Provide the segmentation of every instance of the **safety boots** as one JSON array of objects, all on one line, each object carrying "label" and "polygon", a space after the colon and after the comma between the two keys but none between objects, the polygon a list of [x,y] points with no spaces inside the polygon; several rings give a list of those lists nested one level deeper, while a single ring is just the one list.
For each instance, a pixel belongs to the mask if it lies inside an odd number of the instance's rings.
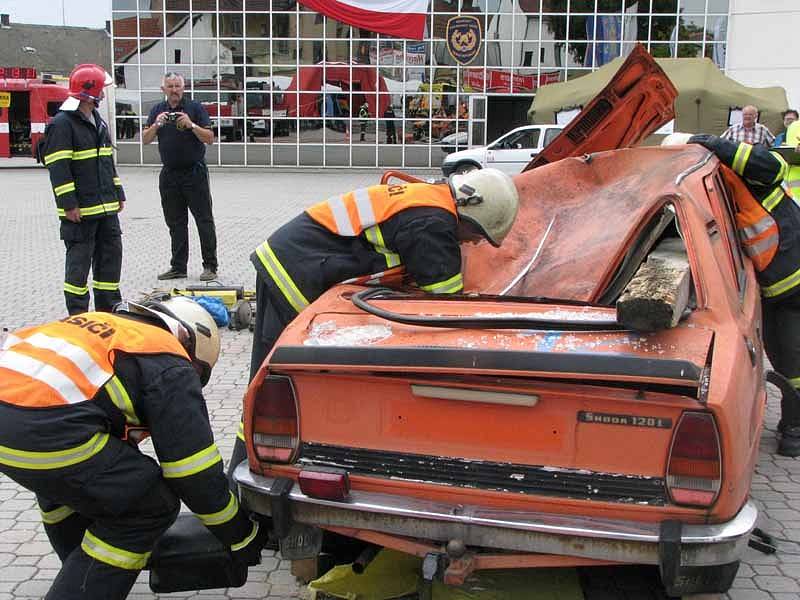
[{"label": "safety boots", "polygon": [[800,456],[800,392],[792,386],[788,379],[774,371],[768,371],[766,380],[776,386],[781,392],[781,416],[778,426],[779,441],[778,446],[778,454],[789,457],[795,457]]}]

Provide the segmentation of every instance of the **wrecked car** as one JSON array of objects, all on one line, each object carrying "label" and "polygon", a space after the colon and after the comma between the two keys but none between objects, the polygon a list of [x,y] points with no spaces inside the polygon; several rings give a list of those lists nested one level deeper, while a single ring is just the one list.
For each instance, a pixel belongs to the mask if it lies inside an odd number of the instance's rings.
[{"label": "wrecked car", "polygon": [[[484,244],[464,248],[465,293],[451,297],[432,297],[414,291],[339,285],[310,305],[286,328],[249,388],[245,399],[244,429],[249,459],[234,472],[243,500],[256,513],[270,518],[285,558],[300,559],[386,547],[423,557],[423,576],[458,585],[475,569],[623,564],[656,565],[668,595],[726,591],[732,583],[758,512],[748,497],[765,407],[758,289],[752,267],[739,250],[731,200],[716,158],[700,146],[630,148],[669,119],[675,89],[645,53],[636,51],[598,100],[592,102],[537,159],[538,165],[515,177],[521,204],[518,219],[501,249]],[[685,289],[673,323],[646,332],[619,321],[619,304],[642,269],[656,254],[665,252],[685,263]]]}]

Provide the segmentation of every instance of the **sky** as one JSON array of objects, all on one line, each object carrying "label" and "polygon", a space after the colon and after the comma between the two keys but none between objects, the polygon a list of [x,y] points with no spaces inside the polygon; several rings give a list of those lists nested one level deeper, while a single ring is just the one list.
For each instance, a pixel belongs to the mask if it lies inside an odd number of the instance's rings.
[{"label": "sky", "polygon": [[105,20],[111,20],[111,0],[0,0],[0,13],[9,14],[11,22],[34,24],[61,25],[105,28]]}]

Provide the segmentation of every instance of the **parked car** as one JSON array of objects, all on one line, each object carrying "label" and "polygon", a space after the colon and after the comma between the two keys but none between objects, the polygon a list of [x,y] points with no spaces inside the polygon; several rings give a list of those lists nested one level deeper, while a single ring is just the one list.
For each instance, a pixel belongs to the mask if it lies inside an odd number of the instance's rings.
[{"label": "parked car", "polygon": [[517,174],[545,147],[561,133],[562,127],[555,125],[527,125],[512,130],[486,146],[457,151],[447,155],[441,166],[444,175],[448,176],[453,173],[459,173],[482,168],[491,167],[499,169],[509,174]]},{"label": "parked car", "polygon": [[[565,130],[552,146],[562,159],[515,176],[521,202],[519,217],[501,249],[484,243],[464,247],[465,294],[438,298],[416,292],[337,285],[304,310],[284,331],[247,391],[244,406],[244,431],[249,459],[234,471],[244,501],[255,513],[271,518],[285,559],[311,558],[325,552],[342,561],[377,545],[424,557],[422,576],[459,584],[475,569],[616,564],[657,565],[668,595],[726,591],[731,585],[758,513],[749,495],[766,399],[759,328],[760,299],[754,271],[739,249],[731,199],[715,157],[700,146],[631,148],[671,117],[676,90],[650,57],[638,46],[606,89]],[[628,330],[617,322],[615,303],[654,248],[666,245],[684,255],[691,281],[687,306],[678,325],[650,333]]]}]

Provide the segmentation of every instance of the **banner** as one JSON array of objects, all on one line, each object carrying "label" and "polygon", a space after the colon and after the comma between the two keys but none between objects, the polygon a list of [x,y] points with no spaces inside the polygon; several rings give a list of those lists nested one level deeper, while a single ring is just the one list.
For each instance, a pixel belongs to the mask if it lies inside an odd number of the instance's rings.
[{"label": "banner", "polygon": [[559,82],[559,71],[542,73],[538,77],[534,75],[520,75],[505,71],[490,69],[475,68],[463,70],[463,85],[474,91],[484,92],[509,93],[513,84],[514,92],[532,91],[542,85]]},{"label": "banner", "polygon": [[427,12],[428,0],[297,0],[305,7],[339,21],[366,30],[402,38],[422,40]]}]

